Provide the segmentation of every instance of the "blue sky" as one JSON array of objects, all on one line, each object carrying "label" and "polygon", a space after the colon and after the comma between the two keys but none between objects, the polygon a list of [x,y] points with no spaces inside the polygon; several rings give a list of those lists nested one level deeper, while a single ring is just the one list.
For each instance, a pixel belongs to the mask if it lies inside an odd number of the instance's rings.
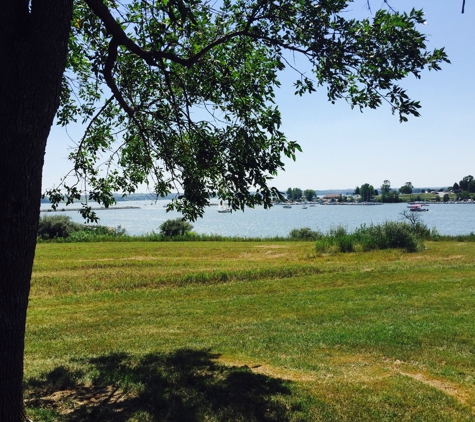
[{"label": "blue sky", "polygon": [[[411,97],[422,102],[421,117],[409,119],[408,123],[399,123],[397,116],[393,116],[387,105],[377,110],[352,110],[343,100],[333,105],[326,100],[326,88],[322,87],[317,93],[302,97],[294,96],[292,82],[295,76],[289,71],[282,75],[282,87],[277,94],[277,103],[283,115],[283,129],[289,139],[296,139],[304,149],[295,162],[285,159],[286,171],[279,174],[272,184],[283,190],[293,187],[320,189],[345,189],[368,183],[378,187],[387,179],[393,187],[399,187],[409,181],[416,187],[436,187],[450,185],[469,174],[475,175],[475,45],[475,1],[467,0],[465,14],[461,14],[462,0],[392,0],[391,5],[398,10],[424,9],[427,23],[421,30],[429,35],[428,49],[445,47],[452,64],[444,64],[441,72],[425,72],[419,81],[412,77],[402,83]],[[63,128],[54,127],[49,138],[45,160],[43,188],[57,185],[61,177],[72,167],[67,159],[68,150],[74,144]],[[363,16],[369,14],[364,1],[356,0],[352,6],[353,11]],[[72,139],[78,140],[80,128],[69,128]],[[380,1],[372,1],[373,10],[384,3]]]}]

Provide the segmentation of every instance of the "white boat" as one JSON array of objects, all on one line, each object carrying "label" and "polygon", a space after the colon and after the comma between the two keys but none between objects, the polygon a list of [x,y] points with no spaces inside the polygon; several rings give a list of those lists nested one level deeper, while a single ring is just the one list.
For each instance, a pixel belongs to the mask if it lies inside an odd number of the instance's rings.
[{"label": "white boat", "polygon": [[232,211],[232,209],[231,208],[226,206],[220,205],[217,210],[219,214],[220,213],[231,213]]},{"label": "white boat", "polygon": [[305,204],[304,206],[303,204],[302,209],[307,209],[308,208]]}]

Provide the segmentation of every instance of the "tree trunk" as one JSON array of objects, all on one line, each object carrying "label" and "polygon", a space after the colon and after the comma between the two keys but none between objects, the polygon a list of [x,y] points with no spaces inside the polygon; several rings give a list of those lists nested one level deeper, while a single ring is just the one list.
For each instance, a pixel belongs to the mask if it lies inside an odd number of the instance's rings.
[{"label": "tree trunk", "polygon": [[42,171],[46,142],[59,102],[61,79],[65,67],[72,10],[72,0],[5,0],[2,5],[2,23],[0,27],[0,194],[3,204],[0,214],[0,421],[5,422],[26,420],[23,403],[22,386],[25,325],[31,274],[35,249],[40,206]]}]

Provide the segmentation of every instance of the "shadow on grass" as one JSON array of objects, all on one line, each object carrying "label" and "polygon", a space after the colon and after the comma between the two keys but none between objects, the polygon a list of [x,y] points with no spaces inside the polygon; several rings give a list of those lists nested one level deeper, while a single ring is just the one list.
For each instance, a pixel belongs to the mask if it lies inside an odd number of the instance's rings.
[{"label": "shadow on grass", "polygon": [[[28,380],[26,386],[26,403],[38,420],[39,412],[48,410],[51,419],[68,422],[85,421],[272,421],[297,420],[302,407],[292,397],[287,381],[253,373],[248,367],[227,367],[214,361],[218,356],[207,351],[186,349],[169,354],[151,354],[138,359],[125,353],[113,354],[76,362],[83,369],[74,371],[59,367],[37,379]],[[79,380],[91,380],[85,384]]]}]

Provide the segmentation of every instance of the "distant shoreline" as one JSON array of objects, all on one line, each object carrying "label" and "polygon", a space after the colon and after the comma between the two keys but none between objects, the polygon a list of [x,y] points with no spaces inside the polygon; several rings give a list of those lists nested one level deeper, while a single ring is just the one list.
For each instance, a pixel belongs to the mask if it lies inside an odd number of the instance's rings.
[{"label": "distant shoreline", "polygon": [[[134,206],[124,206],[122,207],[111,207],[107,208],[103,207],[92,207],[91,209],[92,211],[101,210],[114,210],[135,209],[140,209],[140,207]],[[63,208],[54,210],[50,208],[48,209],[43,209],[39,211],[42,212],[47,212],[45,213],[54,212],[60,212],[77,211],[81,209],[82,208]]]}]

